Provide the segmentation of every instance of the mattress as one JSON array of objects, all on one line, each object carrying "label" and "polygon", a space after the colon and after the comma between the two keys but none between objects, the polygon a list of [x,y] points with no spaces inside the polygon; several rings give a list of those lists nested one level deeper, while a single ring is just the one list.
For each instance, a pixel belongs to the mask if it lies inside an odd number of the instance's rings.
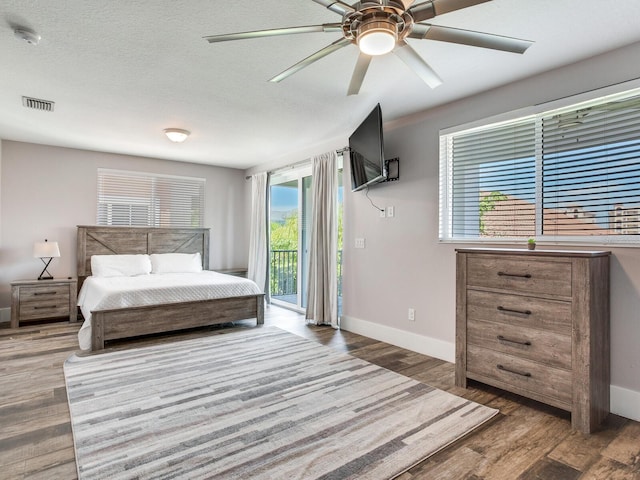
[{"label": "mattress", "polygon": [[196,273],[182,273],[154,274],[126,277],[88,277],[84,282],[78,296],[78,303],[85,320],[78,334],[80,349],[85,350],[91,349],[91,315],[92,311],[204,300],[261,294],[261,290],[252,280],[210,271],[203,271]]}]

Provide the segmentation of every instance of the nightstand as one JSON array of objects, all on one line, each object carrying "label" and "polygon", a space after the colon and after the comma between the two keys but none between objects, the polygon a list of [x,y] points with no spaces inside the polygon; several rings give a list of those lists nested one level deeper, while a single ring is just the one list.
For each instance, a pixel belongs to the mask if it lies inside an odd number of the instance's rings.
[{"label": "nightstand", "polygon": [[245,268],[232,268],[228,269],[219,269],[215,270],[216,272],[246,278],[247,276],[247,269]]},{"label": "nightstand", "polygon": [[77,279],[31,280],[21,280],[11,282],[12,295],[11,306],[11,328],[18,328],[21,322],[35,320],[40,320],[67,317],[72,322],[77,322],[77,308],[76,304],[77,294]]}]

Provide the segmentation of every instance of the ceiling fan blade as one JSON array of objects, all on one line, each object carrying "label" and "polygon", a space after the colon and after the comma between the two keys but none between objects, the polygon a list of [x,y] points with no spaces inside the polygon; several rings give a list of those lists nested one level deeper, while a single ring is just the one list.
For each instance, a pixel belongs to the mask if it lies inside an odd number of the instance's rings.
[{"label": "ceiling fan blade", "polygon": [[285,35],[318,32],[342,32],[342,27],[341,23],[329,23],[318,25],[292,27],[273,29],[245,32],[208,36],[202,37],[210,43],[247,39]]},{"label": "ceiling fan blade", "polygon": [[437,74],[404,39],[395,49],[394,53],[408,66],[428,85],[432,88],[435,88],[442,84],[442,80]]},{"label": "ceiling fan blade", "polygon": [[492,0],[432,0],[412,6],[408,11],[416,22],[421,22],[432,18],[439,15],[473,6],[479,4],[487,2]]},{"label": "ceiling fan blade", "polygon": [[413,28],[410,34],[411,38],[425,39],[466,45],[522,54],[534,43],[526,40],[486,33],[449,27],[426,24],[414,24]]},{"label": "ceiling fan blade", "polygon": [[332,11],[341,15],[345,15],[346,13],[350,13],[356,11],[353,7],[341,1],[333,0],[312,0],[315,2],[326,7],[328,9]]},{"label": "ceiling fan blade", "polygon": [[359,92],[363,82],[365,76],[367,72],[372,58],[371,56],[360,53],[354,70],[348,90],[348,95],[357,95]]},{"label": "ceiling fan blade", "polygon": [[341,38],[292,66],[269,80],[271,82],[277,83],[281,81],[313,63],[338,50],[352,43],[349,39]]}]

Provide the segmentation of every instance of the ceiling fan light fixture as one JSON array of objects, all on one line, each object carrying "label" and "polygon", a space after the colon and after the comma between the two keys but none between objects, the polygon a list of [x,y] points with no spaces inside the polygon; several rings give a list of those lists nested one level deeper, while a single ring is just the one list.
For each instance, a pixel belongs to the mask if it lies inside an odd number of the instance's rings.
[{"label": "ceiling fan light fixture", "polygon": [[395,47],[398,39],[397,30],[397,26],[392,21],[376,19],[368,22],[363,22],[358,31],[357,41],[360,51],[364,54],[372,56],[377,56],[386,54],[392,51]]},{"label": "ceiling fan light fixture", "polygon": [[180,143],[184,142],[190,134],[188,130],[173,128],[168,128],[164,130],[165,135],[173,142]]}]

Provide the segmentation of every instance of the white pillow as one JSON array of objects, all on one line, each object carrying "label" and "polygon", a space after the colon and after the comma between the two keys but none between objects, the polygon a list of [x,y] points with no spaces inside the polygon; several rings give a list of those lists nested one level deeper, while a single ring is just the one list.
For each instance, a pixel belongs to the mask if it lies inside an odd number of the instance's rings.
[{"label": "white pillow", "polygon": [[172,273],[196,273],[202,271],[202,262],[200,253],[199,252],[192,254],[178,253],[156,254],[150,254],[151,264],[151,272],[155,274]]},{"label": "white pillow", "polygon": [[134,255],[93,255],[91,258],[91,267],[92,275],[96,277],[106,277],[129,276],[145,275],[151,273],[151,262],[149,256],[145,254],[136,254]]}]

